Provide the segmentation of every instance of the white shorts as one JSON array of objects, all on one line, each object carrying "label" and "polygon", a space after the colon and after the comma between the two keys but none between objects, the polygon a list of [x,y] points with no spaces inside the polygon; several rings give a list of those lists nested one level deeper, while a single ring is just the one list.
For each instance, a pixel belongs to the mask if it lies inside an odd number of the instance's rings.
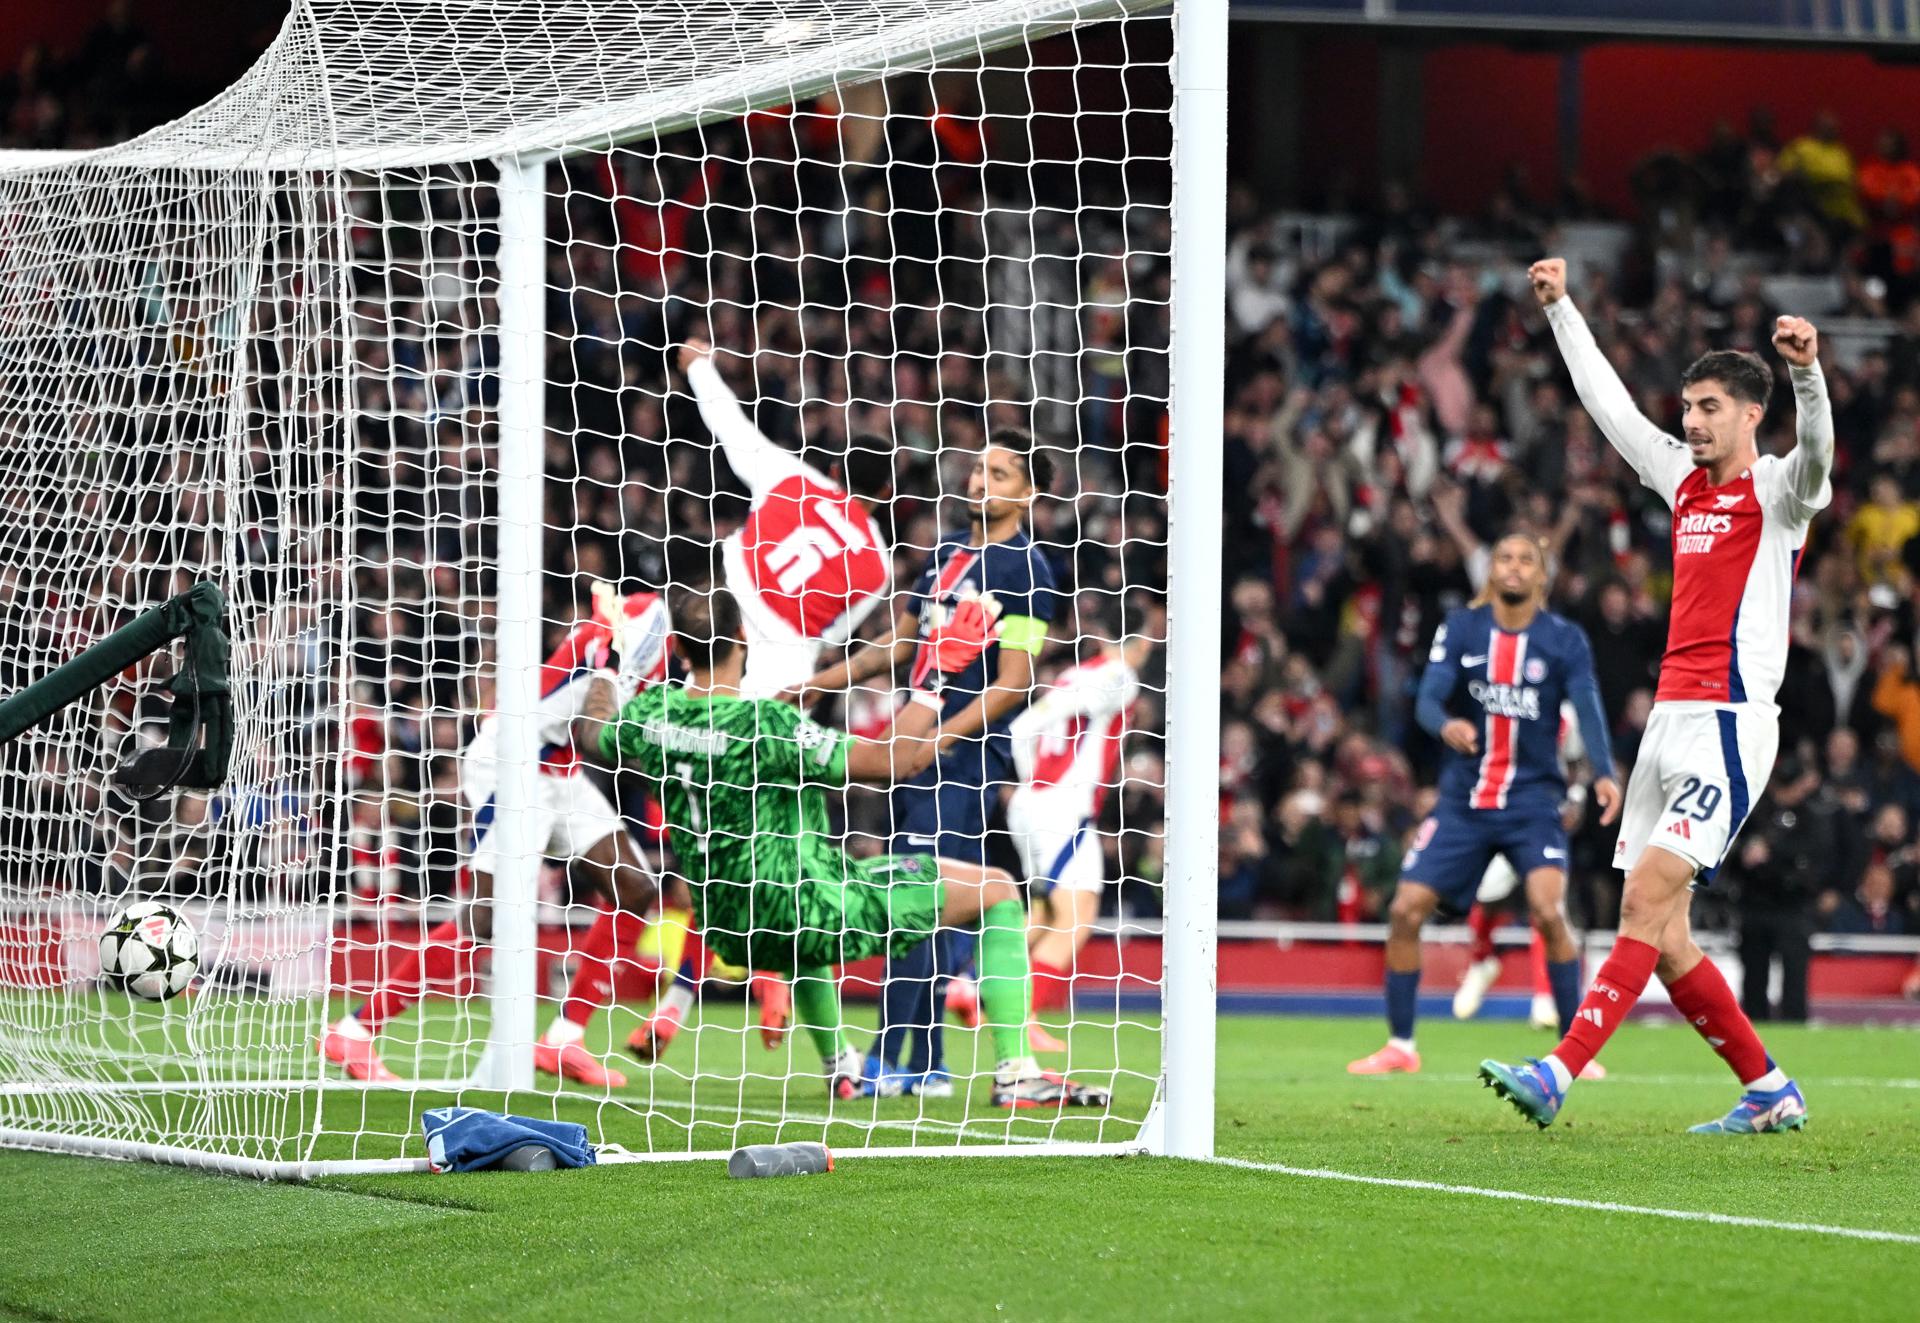
[{"label": "white shorts", "polygon": [[1100,838],[1084,802],[1070,802],[1081,797],[1067,797],[1068,803],[1030,791],[1020,791],[1011,798],[1007,812],[1008,829],[1020,858],[1026,879],[1046,889],[1057,887],[1071,891],[1099,894],[1106,884],[1104,855]]},{"label": "white shorts", "polygon": [[[624,830],[620,815],[587,775],[556,775],[542,773],[537,776],[529,837],[544,858],[565,863],[583,857],[592,846],[613,832]],[[474,844],[467,862],[473,871],[494,874],[498,864],[493,777],[463,777],[463,790],[474,813],[473,824]]]},{"label": "white shorts", "polygon": [[1614,861],[1616,867],[1630,871],[1648,846],[1657,846],[1692,862],[1701,881],[1711,881],[1747,816],[1770,780],[1779,742],[1778,709],[1766,704],[1657,703],[1653,708],[1626,791]]}]

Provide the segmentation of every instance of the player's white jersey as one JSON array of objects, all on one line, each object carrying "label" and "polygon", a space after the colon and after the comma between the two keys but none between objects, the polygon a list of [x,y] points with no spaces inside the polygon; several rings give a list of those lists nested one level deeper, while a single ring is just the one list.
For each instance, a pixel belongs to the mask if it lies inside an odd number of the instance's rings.
[{"label": "player's white jersey", "polygon": [[1107,789],[1114,783],[1127,717],[1140,692],[1138,678],[1125,661],[1116,656],[1104,656],[1063,670],[1053,685],[1015,719],[1010,728],[1015,762],[1022,782],[1015,797],[1045,796],[1075,819],[1097,817]]},{"label": "player's white jersey", "polygon": [[[572,739],[572,727],[581,712],[593,675],[607,667],[615,644],[615,625],[598,617],[576,625],[542,666],[535,719],[543,775],[571,776],[579,769]],[[656,682],[666,674],[668,623],[664,600],[653,594],[634,594],[625,600],[628,618],[619,636],[636,656],[622,658],[622,671],[646,683]],[[498,718],[491,714],[483,718],[462,755],[462,781],[468,801],[477,808],[491,798],[497,780]]]},{"label": "player's white jersey", "polygon": [[1673,510],[1674,586],[1668,637],[1655,703],[1623,803],[1614,863],[1629,872],[1651,845],[1684,859],[1709,882],[1771,776],[1779,735],[1775,698],[1784,675],[1789,639],[1792,585],[1812,518],[1832,500],[1829,477],[1834,451],[1833,421],[1819,364],[1790,369],[1796,399],[1797,445],[1786,457],[1765,456],[1726,483],[1714,486],[1707,470],[1695,467],[1687,447],[1640,414],[1569,298],[1547,305],[1548,317],[1582,403],[1611,443]]},{"label": "player's white jersey", "polygon": [[724,541],[722,551],[728,586],[740,600],[749,625],[776,638],[784,635],[834,644],[847,642],[884,595],[890,580],[891,554],[877,524],[862,504],[831,479],[761,434],[709,358],[701,357],[690,366],[687,375],[703,419],[752,497],[749,515],[743,526]]},{"label": "player's white jersey", "polygon": [[1570,299],[1564,297],[1547,306],[1547,314],[1582,402],[1611,443],[1673,510],[1674,587],[1667,648],[1661,665],[1657,702],[1773,703],[1785,671],[1793,583],[1811,519],[1831,501],[1832,418],[1819,365],[1792,369],[1799,429],[1798,444],[1787,457],[1766,456],[1725,484],[1713,486],[1707,470],[1694,467],[1687,447],[1640,415]]}]

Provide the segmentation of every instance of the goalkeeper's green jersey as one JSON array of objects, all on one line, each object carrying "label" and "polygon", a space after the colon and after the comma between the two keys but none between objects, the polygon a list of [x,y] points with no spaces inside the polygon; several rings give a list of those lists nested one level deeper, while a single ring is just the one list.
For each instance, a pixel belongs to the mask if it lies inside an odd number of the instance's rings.
[{"label": "goalkeeper's green jersey", "polygon": [[708,947],[729,963],[791,973],[890,952],[903,955],[935,929],[943,902],[938,865],[925,855],[850,860],[832,835],[824,788],[844,785],[852,736],[820,726],[786,703],[724,696],[691,696],[679,688],[660,684],[637,695],[602,732],[603,754],[645,777],[666,814],[669,836],[691,889],[699,924]]},{"label": "goalkeeper's green jersey", "polygon": [[691,883],[796,882],[806,877],[838,881],[844,876],[844,856],[832,838],[825,788],[844,786],[850,736],[818,724],[790,705],[773,699],[749,700],[731,696],[692,696],[676,685],[664,684],[648,688],[631,699],[601,734],[605,754],[643,776],[663,809],[681,870]]}]

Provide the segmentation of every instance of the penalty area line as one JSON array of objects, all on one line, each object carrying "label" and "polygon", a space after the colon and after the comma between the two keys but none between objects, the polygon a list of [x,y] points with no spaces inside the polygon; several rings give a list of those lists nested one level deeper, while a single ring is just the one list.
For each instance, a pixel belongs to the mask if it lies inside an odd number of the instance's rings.
[{"label": "penalty area line", "polygon": [[1382,1177],[1217,1156],[1200,1160],[1208,1164],[1300,1178],[1464,1196],[1715,1225],[1822,1235],[1840,1238],[1920,1246],[1920,1234],[1787,1221],[1694,1210],[1671,1209],[1504,1190],[1413,1179]]}]

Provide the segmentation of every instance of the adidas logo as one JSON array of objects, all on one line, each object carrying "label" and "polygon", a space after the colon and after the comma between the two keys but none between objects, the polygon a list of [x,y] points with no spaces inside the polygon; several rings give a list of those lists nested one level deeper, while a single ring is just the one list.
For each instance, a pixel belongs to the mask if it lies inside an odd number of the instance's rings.
[{"label": "adidas logo", "polygon": [[1578,1013],[1577,1018],[1593,1023],[1597,1027],[1604,1028],[1604,1020],[1602,1012],[1598,1007],[1582,1008]]},{"label": "adidas logo", "polygon": [[1691,840],[1690,826],[1688,820],[1682,819],[1675,822],[1667,829],[1669,834],[1677,835],[1685,839]]}]

